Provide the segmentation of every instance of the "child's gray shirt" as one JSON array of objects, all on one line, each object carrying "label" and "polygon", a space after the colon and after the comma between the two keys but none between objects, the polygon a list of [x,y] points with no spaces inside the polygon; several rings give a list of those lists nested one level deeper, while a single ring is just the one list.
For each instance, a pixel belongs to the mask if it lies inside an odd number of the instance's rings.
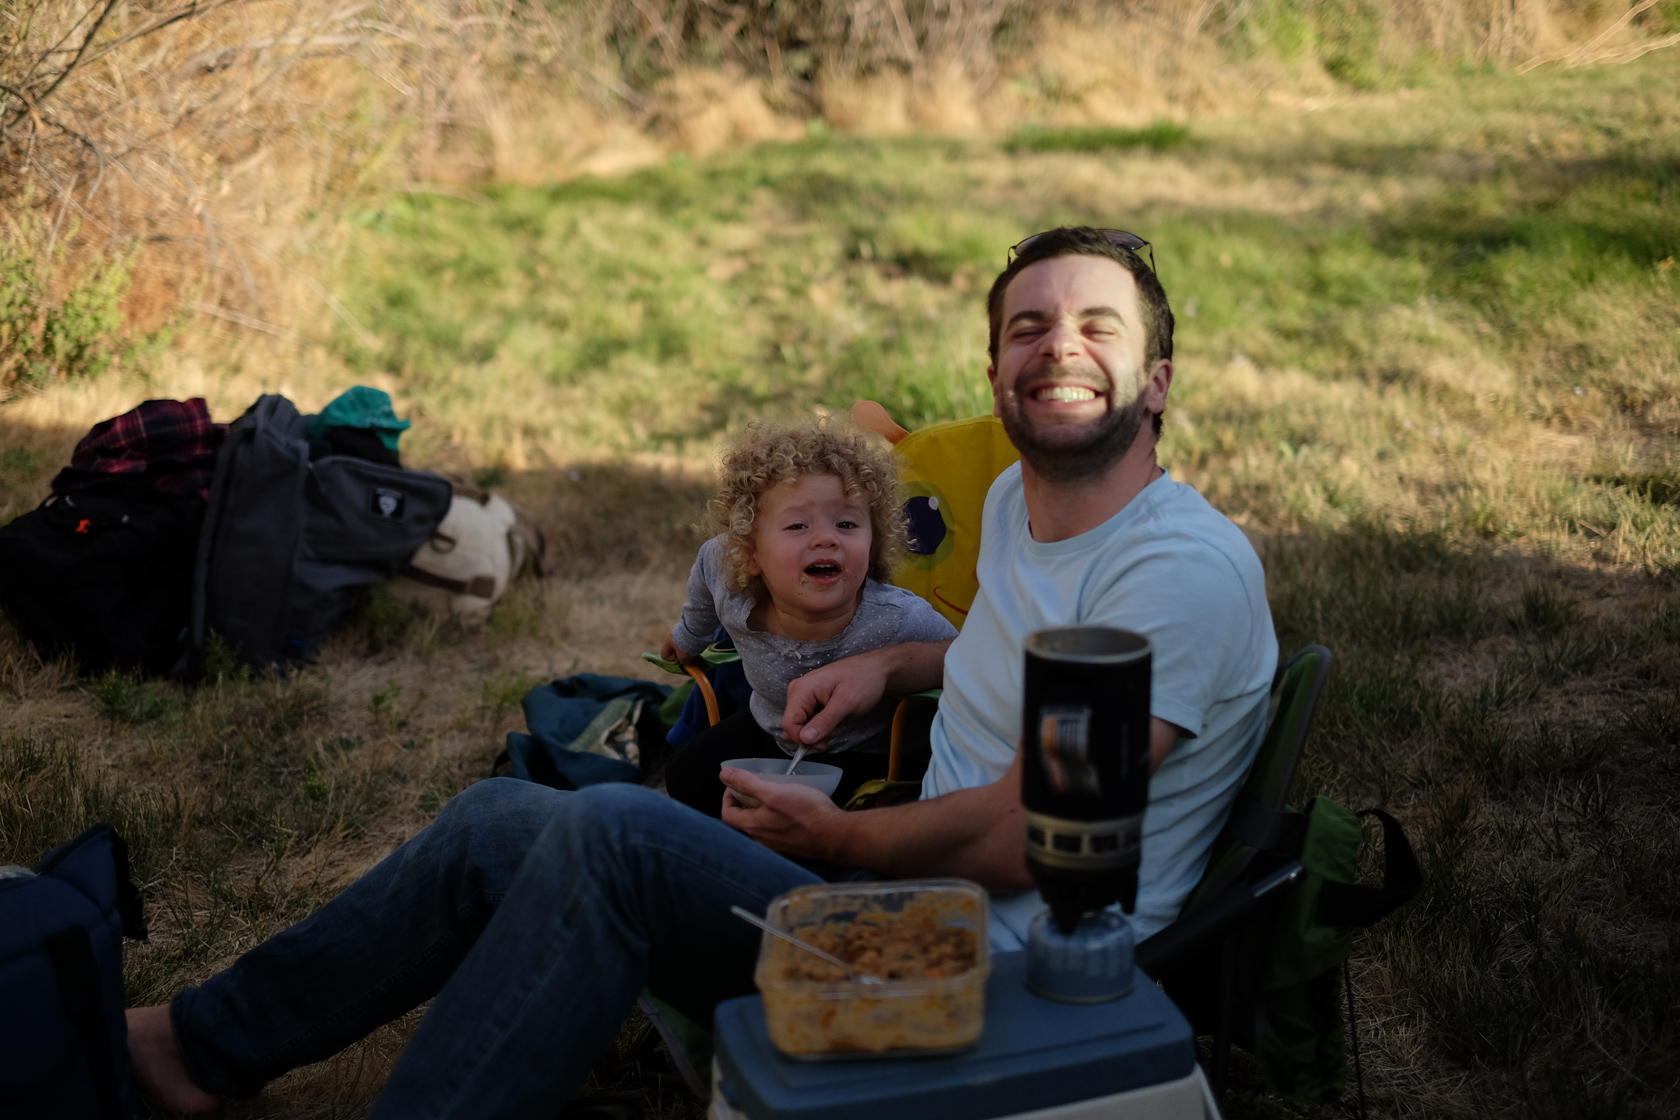
[{"label": "child's gray shirt", "polygon": [[[748,627],[748,619],[756,600],[739,591],[732,582],[724,548],[725,538],[720,535],[702,545],[689,577],[686,603],[671,636],[676,647],[695,657],[710,644],[719,625],[727,631],[733,641],[752,692],[750,707],[757,723],[791,756],[797,748],[785,738],[781,726],[789,684],[798,677],[841,658],[907,642],[942,641],[956,637],[957,629],[918,595],[898,587],[867,579],[857,611],[843,632],[823,641],[800,641]],[[828,751],[847,750],[888,729],[897,701],[887,697],[871,714],[845,720],[829,738]]]}]

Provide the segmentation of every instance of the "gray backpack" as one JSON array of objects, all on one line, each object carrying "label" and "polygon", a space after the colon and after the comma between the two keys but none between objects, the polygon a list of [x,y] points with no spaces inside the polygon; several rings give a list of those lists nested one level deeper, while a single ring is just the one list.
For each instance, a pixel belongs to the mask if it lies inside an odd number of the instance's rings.
[{"label": "gray backpack", "polygon": [[305,417],[282,395],[265,395],[230,426],[218,458],[194,573],[191,643],[200,663],[211,633],[219,635],[241,659],[260,668],[310,656],[353,608],[355,589],[394,577],[431,537],[451,505],[451,483],[438,475],[381,464],[352,455],[324,454],[312,461]]}]

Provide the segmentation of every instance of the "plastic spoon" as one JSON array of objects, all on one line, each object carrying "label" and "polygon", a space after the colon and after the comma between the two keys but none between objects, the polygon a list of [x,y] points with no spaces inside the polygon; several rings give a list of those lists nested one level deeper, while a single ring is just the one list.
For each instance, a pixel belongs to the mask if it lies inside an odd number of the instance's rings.
[{"label": "plastic spoon", "polygon": [[776,928],[765,920],[738,906],[731,906],[731,913],[768,933],[812,954],[842,970],[850,980],[865,984],[878,984],[883,983],[881,978],[856,972],[853,968],[838,958],[809,944],[787,932]]},{"label": "plastic spoon", "polygon": [[784,776],[790,776],[795,774],[797,766],[806,754],[809,748],[802,744],[797,750],[788,768],[784,773]]}]

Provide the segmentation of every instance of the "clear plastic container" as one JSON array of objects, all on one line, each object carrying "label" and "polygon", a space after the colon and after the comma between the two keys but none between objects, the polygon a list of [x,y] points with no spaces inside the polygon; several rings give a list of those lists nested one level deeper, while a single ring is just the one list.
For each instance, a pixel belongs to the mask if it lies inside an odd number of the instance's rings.
[{"label": "clear plastic container", "polygon": [[788,977],[790,969],[802,969],[817,958],[764,933],[754,980],[762,994],[770,1039],[779,1051],[796,1059],[952,1053],[976,1042],[984,1024],[984,989],[990,970],[987,894],[978,884],[958,879],[930,879],[858,884],[818,884],[797,888],[772,900],[766,916],[771,924],[796,935],[825,926],[849,927],[858,923],[883,927],[899,922],[927,923],[933,927],[956,927],[972,931],[977,942],[974,964],[956,975],[885,980],[877,985],[848,980],[814,980]]},{"label": "clear plastic container", "polygon": [[[817,789],[827,796],[832,796],[839,785],[844,771],[839,767],[807,759],[801,761],[792,773],[788,772],[787,759],[783,757],[734,759],[723,762],[721,768],[735,767],[746,770],[766,780],[781,784],[798,784]],[[731,789],[729,796],[745,808],[758,808],[761,804],[761,800]]]}]

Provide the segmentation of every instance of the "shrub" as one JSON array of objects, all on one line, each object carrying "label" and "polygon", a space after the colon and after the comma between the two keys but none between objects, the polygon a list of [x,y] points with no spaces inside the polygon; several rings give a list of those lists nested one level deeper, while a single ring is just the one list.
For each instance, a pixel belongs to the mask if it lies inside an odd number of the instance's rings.
[{"label": "shrub", "polygon": [[[100,257],[79,268],[71,266],[61,245],[26,217],[0,238],[0,391],[15,387],[40,387],[56,379],[96,378],[129,349],[120,302],[129,285],[129,254]],[[61,297],[53,299],[52,286],[55,277],[65,284]]]}]

